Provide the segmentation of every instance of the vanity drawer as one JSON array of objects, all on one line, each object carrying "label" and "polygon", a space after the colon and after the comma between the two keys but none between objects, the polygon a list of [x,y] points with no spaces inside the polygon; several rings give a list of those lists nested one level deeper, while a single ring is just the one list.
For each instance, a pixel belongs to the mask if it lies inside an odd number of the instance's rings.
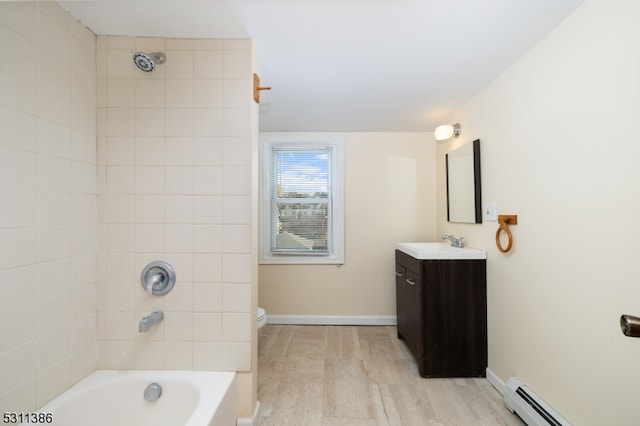
[{"label": "vanity drawer", "polygon": [[419,276],[422,276],[422,261],[414,258],[399,250],[396,250],[395,255],[396,253],[396,264],[398,264],[405,268],[408,271],[410,271]]}]

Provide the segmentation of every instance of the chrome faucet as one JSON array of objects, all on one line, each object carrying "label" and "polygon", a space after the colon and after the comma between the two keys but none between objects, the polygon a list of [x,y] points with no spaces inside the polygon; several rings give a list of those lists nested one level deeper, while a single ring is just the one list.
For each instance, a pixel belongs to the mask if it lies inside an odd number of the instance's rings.
[{"label": "chrome faucet", "polygon": [[164,313],[159,310],[152,312],[148,315],[142,318],[139,323],[139,332],[143,333],[148,332],[153,325],[162,321],[164,317]]},{"label": "chrome faucet", "polygon": [[442,240],[448,240],[451,242],[451,246],[459,248],[463,248],[464,246],[463,237],[457,238],[456,238],[452,235],[442,235]]}]

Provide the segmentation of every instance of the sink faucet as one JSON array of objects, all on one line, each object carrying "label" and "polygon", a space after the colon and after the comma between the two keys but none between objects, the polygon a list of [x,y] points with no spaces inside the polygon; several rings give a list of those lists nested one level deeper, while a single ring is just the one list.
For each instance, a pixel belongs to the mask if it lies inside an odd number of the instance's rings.
[{"label": "sink faucet", "polygon": [[142,318],[139,323],[139,332],[143,333],[148,332],[153,325],[162,321],[164,317],[164,313],[159,310],[152,312],[148,315]]},{"label": "sink faucet", "polygon": [[452,235],[444,235],[440,238],[442,238],[442,240],[448,240],[451,242],[451,246],[459,248],[463,248],[464,246],[463,237],[457,238],[456,238]]}]

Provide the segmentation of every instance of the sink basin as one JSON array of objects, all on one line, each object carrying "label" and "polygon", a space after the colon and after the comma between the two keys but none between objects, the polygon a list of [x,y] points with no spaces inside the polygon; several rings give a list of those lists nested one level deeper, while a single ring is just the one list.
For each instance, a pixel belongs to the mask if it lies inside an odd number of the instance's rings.
[{"label": "sink basin", "polygon": [[467,247],[459,248],[451,246],[449,242],[418,242],[416,243],[397,243],[397,249],[417,259],[426,260],[430,259],[435,260],[449,259],[453,260],[462,259],[486,259],[486,252],[482,250]]}]

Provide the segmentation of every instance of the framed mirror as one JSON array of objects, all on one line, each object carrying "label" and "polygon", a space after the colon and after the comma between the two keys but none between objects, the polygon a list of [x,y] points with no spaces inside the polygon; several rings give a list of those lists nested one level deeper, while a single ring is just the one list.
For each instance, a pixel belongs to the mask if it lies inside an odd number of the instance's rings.
[{"label": "framed mirror", "polygon": [[457,149],[446,154],[447,214],[447,220],[451,222],[472,223],[482,223],[481,192],[480,165],[480,140],[476,138],[473,142],[462,146]]}]

